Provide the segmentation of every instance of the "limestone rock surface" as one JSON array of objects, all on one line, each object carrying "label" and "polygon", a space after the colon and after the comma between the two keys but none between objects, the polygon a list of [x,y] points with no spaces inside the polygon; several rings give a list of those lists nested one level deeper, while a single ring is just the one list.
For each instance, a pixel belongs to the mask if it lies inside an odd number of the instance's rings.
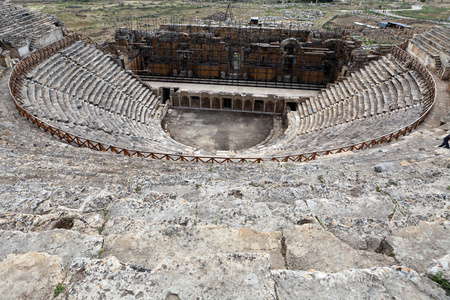
[{"label": "limestone rock surface", "polygon": [[300,271],[278,270],[272,271],[272,276],[275,282],[277,292],[279,299],[289,300],[300,299],[367,299],[371,300],[380,299],[394,299],[403,300],[418,299],[422,300],[437,299],[450,299],[440,287],[429,279],[421,277],[418,273],[408,268],[400,266],[391,266],[393,267],[347,270],[335,273],[311,272]]},{"label": "limestone rock surface", "polygon": [[65,265],[69,264],[75,257],[96,257],[102,246],[103,237],[86,235],[70,230],[57,229],[40,233],[24,233],[17,231],[0,231],[0,260],[9,254],[23,254],[29,252],[42,252],[59,256]]},{"label": "limestone rock surface", "polygon": [[380,173],[387,172],[395,168],[395,164],[393,163],[380,163],[374,166],[374,171],[378,173]]},{"label": "limestone rock surface", "polygon": [[[426,120],[412,132],[390,142],[362,150],[322,156],[316,160],[298,163],[282,162],[211,164],[145,159],[80,148],[56,138],[36,127],[18,113],[9,93],[6,76],[0,79],[0,246],[0,300],[5,295],[3,282],[8,279],[23,283],[41,299],[52,299],[55,283],[61,280],[67,292],[56,299],[155,299],[170,300],[199,298],[204,299],[278,299],[301,299],[446,299],[444,291],[427,276],[439,271],[445,272],[450,238],[447,225],[450,218],[450,150],[438,148],[449,127],[429,124],[428,120],[448,107],[434,108]],[[21,257],[37,252],[50,257],[37,272],[34,266],[21,270]],[[375,172],[374,166],[381,163],[393,167],[385,172]],[[41,274],[48,266],[54,266],[50,275]],[[393,267],[392,254],[403,268]],[[445,95],[446,84],[437,96]],[[20,289],[14,298],[21,299]]]},{"label": "limestone rock surface", "polygon": [[426,272],[428,266],[431,261],[439,258],[450,253],[450,222],[443,220],[440,222],[421,222],[416,226],[412,226],[395,231],[392,236],[389,236],[386,240],[388,244],[392,247],[395,257],[399,262],[416,270],[420,273]]},{"label": "limestone rock surface", "polygon": [[6,300],[31,300],[51,299],[55,288],[58,283],[63,281],[64,275],[61,259],[57,256],[44,253],[32,252],[24,254],[9,254],[4,260],[0,262],[0,298]]},{"label": "limestone rock surface", "polygon": [[113,256],[103,260],[80,258],[75,260],[71,266],[72,282],[69,286],[71,291],[67,299],[97,299],[101,296],[105,299],[178,299],[182,300],[195,299],[275,299],[274,283],[270,275],[270,263],[268,254],[244,254],[223,254],[199,257],[168,259],[153,269],[148,269],[141,265],[123,263]]},{"label": "limestone rock surface", "polygon": [[287,247],[286,258],[288,269],[293,270],[308,270],[312,269],[327,272],[335,272],[348,269],[357,269],[366,268],[372,266],[389,266],[396,262],[390,257],[377,253],[361,250],[356,250],[340,241],[340,240],[316,224],[306,224],[302,226],[296,226],[294,230],[284,232]]},{"label": "limestone rock surface", "polygon": [[[281,232],[261,232],[247,228],[231,229],[224,226],[217,226],[213,225],[189,227],[177,225],[146,224],[142,221],[134,227],[127,222],[119,222],[119,224],[125,224],[129,226],[114,226],[117,231],[125,231],[120,228],[127,228],[127,234],[107,234],[104,242],[104,255],[112,255],[124,262],[132,262],[144,265],[147,268],[151,269],[167,258],[174,259],[181,257],[211,255],[217,253],[236,253],[245,252],[270,254],[270,260],[273,268],[284,268],[284,260],[281,254]],[[106,225],[107,227],[112,223],[111,219]]]},{"label": "limestone rock surface", "polygon": [[428,267],[427,271],[427,275],[436,275],[439,273],[441,277],[449,282],[450,282],[450,255],[446,255],[438,259],[433,260]]}]

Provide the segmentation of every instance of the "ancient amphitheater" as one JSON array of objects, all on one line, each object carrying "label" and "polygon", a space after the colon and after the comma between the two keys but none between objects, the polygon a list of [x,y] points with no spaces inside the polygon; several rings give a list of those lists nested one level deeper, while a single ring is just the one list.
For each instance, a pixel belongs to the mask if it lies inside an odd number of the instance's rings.
[{"label": "ancient amphitheater", "polygon": [[[115,42],[105,48],[78,34],[69,32],[58,18],[8,4],[0,5],[0,61],[3,75],[0,85],[1,170],[0,183],[0,292],[4,299],[221,299],[449,299],[450,199],[450,150],[437,147],[450,128],[448,86],[450,70],[450,28],[436,25],[400,45],[388,46],[386,52],[358,63],[359,44],[344,34],[297,29],[247,28],[235,40],[232,26],[166,26],[151,34],[118,29]],[[211,113],[240,113],[270,120],[267,133],[248,147],[234,149],[227,146],[206,148],[186,142],[183,123],[174,131],[177,111]],[[215,88],[203,91],[204,83],[236,85],[240,92],[222,92]],[[174,88],[186,82],[202,84],[202,89]],[[262,85],[273,88],[269,94],[249,92]],[[308,90],[311,96],[294,96],[299,89]],[[170,87],[152,85],[157,82],[172,82]],[[281,93],[284,88],[294,88],[288,97]]]}]

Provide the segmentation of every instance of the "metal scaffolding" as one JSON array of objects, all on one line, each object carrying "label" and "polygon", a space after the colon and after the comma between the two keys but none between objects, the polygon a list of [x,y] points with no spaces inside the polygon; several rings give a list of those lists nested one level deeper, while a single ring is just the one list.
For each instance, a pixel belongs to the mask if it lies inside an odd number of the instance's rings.
[{"label": "metal scaffolding", "polygon": [[[331,42],[326,43],[317,37],[324,33],[301,28],[297,25],[280,23],[272,27],[267,24],[250,25],[239,22],[227,23],[198,22],[185,24],[180,22],[144,18],[127,20],[128,28],[118,30],[116,34],[116,44],[127,56],[126,68],[131,70],[145,80],[234,85],[313,89],[320,89],[336,79],[342,65],[341,54],[337,55]],[[326,38],[341,38],[340,33],[327,32]]]}]

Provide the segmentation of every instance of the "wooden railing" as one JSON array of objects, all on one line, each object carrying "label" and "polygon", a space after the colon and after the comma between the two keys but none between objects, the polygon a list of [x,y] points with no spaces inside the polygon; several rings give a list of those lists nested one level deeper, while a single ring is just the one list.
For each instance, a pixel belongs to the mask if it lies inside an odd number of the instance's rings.
[{"label": "wooden railing", "polygon": [[424,100],[424,109],[419,118],[407,126],[376,138],[364,141],[359,143],[337,148],[306,153],[301,153],[293,155],[270,157],[244,157],[240,158],[232,157],[204,156],[198,156],[174,154],[151,152],[128,149],[111,145],[88,139],[61,130],[50,125],[29,113],[26,109],[22,108],[23,102],[21,92],[23,82],[26,74],[34,68],[38,64],[48,58],[55,53],[65,48],[79,40],[83,40],[82,36],[76,34],[72,34],[55,43],[30,54],[18,63],[12,71],[9,82],[9,89],[19,113],[39,128],[62,140],[66,140],[69,143],[99,151],[107,151],[128,156],[134,156],[155,159],[175,161],[212,163],[239,162],[250,162],[259,163],[263,161],[291,162],[297,162],[312,161],[319,157],[332,154],[365,149],[372,147],[372,146],[390,142],[409,133],[414,129],[426,118],[435,102],[436,94],[436,84],[433,77],[424,66],[413,57],[403,50],[398,47],[394,47],[391,54],[398,60],[403,62],[411,69],[416,71],[421,74],[429,91]]}]

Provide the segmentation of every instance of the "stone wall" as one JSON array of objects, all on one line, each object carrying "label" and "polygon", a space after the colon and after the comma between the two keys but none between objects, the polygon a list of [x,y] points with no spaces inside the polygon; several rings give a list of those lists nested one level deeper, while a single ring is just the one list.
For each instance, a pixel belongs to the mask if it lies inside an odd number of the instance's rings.
[{"label": "stone wall", "polygon": [[410,42],[407,46],[407,51],[412,54],[421,61],[424,65],[433,70],[435,70],[437,56],[430,54],[424,49],[415,44]]},{"label": "stone wall", "polygon": [[351,52],[355,47],[355,42],[348,37],[344,41],[341,35],[333,35],[307,30],[290,30],[277,28],[215,27],[178,25],[162,25],[160,29],[153,32],[143,32],[126,29],[120,29],[116,32],[114,48],[118,56],[122,56],[125,68],[134,71],[142,76],[156,77],[201,78],[205,80],[240,80],[251,82],[259,81],[270,82],[274,85],[281,83],[290,83],[305,84],[323,87],[328,83],[336,80],[340,73],[342,68],[351,58]]},{"label": "stone wall", "polygon": [[181,90],[174,93],[172,88],[171,100],[170,99],[172,107],[179,107],[196,109],[219,110],[227,110],[274,114],[283,114],[288,105],[289,109],[296,110],[299,102],[305,101],[305,99],[300,100],[288,98],[276,95],[269,95],[259,96],[251,94],[227,93],[215,93],[207,91],[194,92]]},{"label": "stone wall", "polygon": [[10,51],[4,50],[1,47],[0,49],[0,66],[7,68],[11,68],[12,66],[12,62],[10,54]]},{"label": "stone wall", "polygon": [[450,75],[450,29],[446,27],[442,26],[441,27],[435,26],[420,34],[415,35],[408,43],[406,49],[409,53],[416,57],[422,63],[437,74],[442,80],[448,80]]}]

